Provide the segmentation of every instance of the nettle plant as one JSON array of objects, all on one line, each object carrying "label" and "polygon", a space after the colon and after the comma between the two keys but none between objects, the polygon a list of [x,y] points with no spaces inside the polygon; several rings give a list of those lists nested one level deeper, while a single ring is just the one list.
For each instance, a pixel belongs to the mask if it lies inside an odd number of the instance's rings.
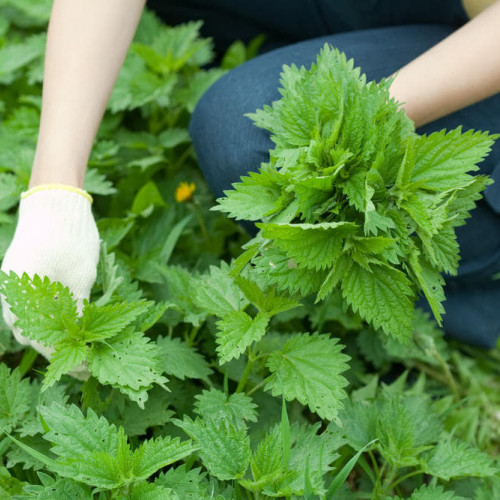
[{"label": "nettle plant", "polygon": [[342,53],[326,45],[311,68],[284,67],[281,79],[281,99],[249,115],[256,125],[269,131],[276,146],[270,153],[270,161],[236,183],[215,208],[239,220],[252,220],[260,230],[256,238],[248,243],[246,257],[251,264],[252,272],[264,286],[276,285],[279,290],[304,296],[314,292],[319,302],[336,289],[341,290],[344,302],[375,328],[404,341],[411,334],[415,300],[422,291],[440,325],[444,298],[442,272],[455,275],[460,257],[454,228],[464,224],[485,186],[492,181],[485,175],[469,175],[488,153],[495,137],[485,132],[439,131],[428,136],[416,134],[412,122],[389,95],[390,80],[366,83],[366,79]]},{"label": "nettle plant", "polygon": [[[282,99],[251,115],[257,125],[270,131],[276,147],[258,173],[250,173],[209,212],[212,202],[193,161],[186,124],[198,97],[225,71],[199,68],[213,58],[210,41],[198,38],[199,22],[169,29],[146,11],[116,87],[91,159],[87,187],[96,197],[95,207],[102,244],[97,282],[80,315],[70,290],[45,278],[0,274],[0,288],[26,336],[55,350],[47,366],[29,349],[22,356],[0,327],[6,364],[0,364],[0,495],[21,499],[231,499],[298,498],[457,499],[473,495],[476,500],[499,497],[498,468],[491,456],[500,440],[496,404],[500,406],[491,368],[448,348],[440,332],[413,304],[423,291],[439,323],[443,308],[442,272],[456,273],[458,252],[454,229],[465,221],[489,178],[469,174],[490,149],[494,135],[456,130],[420,137],[389,95],[390,81],[368,82],[344,55],[326,46],[311,69],[289,67],[282,71]],[[14,84],[5,99],[4,143],[22,160],[19,165],[0,147],[0,165],[18,165],[0,173],[5,190],[0,240],[7,243],[16,224],[10,210],[26,185],[36,134],[38,100],[31,96],[17,109]],[[41,81],[41,65],[31,70],[16,65],[8,79],[24,90]],[[261,231],[241,250],[242,231],[217,210],[256,223]],[[255,49],[236,42],[221,63],[227,69],[251,56]],[[189,207],[174,196],[175,185],[187,177],[197,183]],[[23,9],[32,17],[39,14],[28,0],[4,0],[0,8]],[[64,375],[84,363],[89,377],[83,382]],[[31,54],[21,41],[13,50]],[[379,379],[395,366],[389,378]]]}]

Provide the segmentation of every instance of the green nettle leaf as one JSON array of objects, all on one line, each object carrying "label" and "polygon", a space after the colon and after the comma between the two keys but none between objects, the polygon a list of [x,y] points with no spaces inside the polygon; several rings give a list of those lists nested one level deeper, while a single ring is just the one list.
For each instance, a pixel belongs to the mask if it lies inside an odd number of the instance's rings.
[{"label": "green nettle leaf", "polygon": [[52,354],[50,360],[50,364],[48,368],[43,381],[42,390],[44,390],[52,385],[64,375],[85,361],[88,355],[90,348],[84,342],[71,339],[66,339],[60,341],[55,344],[55,350]]},{"label": "green nettle leaf", "polygon": [[47,36],[43,33],[24,38],[22,43],[10,44],[3,45],[0,51],[0,84],[7,85],[12,83],[16,77],[15,73],[39,57],[43,56],[46,37]]},{"label": "green nettle leaf", "polygon": [[19,318],[15,325],[23,330],[23,334],[31,339],[50,346],[61,340],[65,339],[68,332],[78,331],[75,320],[77,313],[77,306],[69,289],[58,282],[51,282],[48,277],[40,278],[37,274],[32,279],[25,273],[19,278],[13,271],[8,275],[0,270],[1,282],[0,289],[11,309],[12,313]]},{"label": "green nettle leaf", "polygon": [[250,446],[249,439],[244,428],[237,429],[227,421],[218,421],[211,419],[206,420],[198,418],[194,421],[188,417],[184,417],[183,421],[176,419],[172,421],[185,431],[200,447],[199,455],[204,465],[212,475],[221,480],[239,479],[244,475],[247,469],[250,457]]},{"label": "green nettle leaf", "polygon": [[99,417],[89,408],[86,418],[76,406],[64,406],[55,404],[50,407],[41,407],[41,414],[49,430],[43,437],[52,443],[52,452],[59,457],[56,462],[58,474],[89,485],[109,489],[148,478],[158,470],[187,456],[197,449],[188,441],[180,442],[179,438],[162,437],[146,441],[132,452],[122,428],[117,428],[102,417]]},{"label": "green nettle leaf", "polygon": [[127,394],[132,391],[150,388],[154,382],[163,386],[168,380],[161,375],[160,362],[160,353],[159,348],[141,333],[130,327],[123,332],[104,343],[95,344],[88,356],[89,372],[103,384],[112,384]]},{"label": "green nettle leaf", "polygon": [[159,475],[154,483],[169,488],[170,488],[176,492],[180,499],[185,500],[198,500],[206,497],[208,486],[208,482],[204,480],[206,473],[202,473],[200,468],[189,469],[184,465],[175,468],[171,468],[166,472]]},{"label": "green nettle leaf", "polygon": [[204,419],[213,419],[217,421],[225,421],[229,422],[237,429],[246,428],[245,421],[257,422],[257,406],[250,397],[240,393],[232,394],[228,396],[223,392],[213,388],[212,389],[203,391],[203,393],[196,396],[195,411],[199,415]]},{"label": "green nettle leaf", "polygon": [[128,500],[160,500],[164,499],[175,500],[181,500],[177,494],[170,489],[157,484],[144,481],[135,482],[129,492]]},{"label": "green nettle leaf", "polygon": [[70,498],[73,500],[88,500],[92,494],[89,488],[71,479],[62,478],[55,480],[46,475],[43,485],[31,485],[25,486],[24,490],[29,496],[24,498],[35,498],[38,500],[62,500]]},{"label": "green nettle leaf", "polygon": [[122,425],[126,433],[129,437],[134,436],[144,436],[149,428],[159,426],[169,422],[174,412],[168,408],[171,401],[169,393],[159,386],[154,386],[148,393],[149,397],[145,403],[142,410],[135,402],[125,398],[123,403],[118,403],[120,396],[119,394],[113,394],[113,401],[116,401],[119,408],[119,416],[115,410],[105,414],[115,423]]},{"label": "green nettle leaf", "polygon": [[243,311],[235,311],[224,315],[221,320],[217,322],[217,327],[216,340],[218,344],[217,350],[221,364],[226,363],[232,359],[238,359],[252,343],[260,340],[264,336],[270,318],[268,314],[260,312],[253,318]]},{"label": "green nettle leaf", "polygon": [[341,286],[343,297],[353,310],[372,323],[375,328],[381,328],[390,335],[401,340],[407,340],[412,330],[414,311],[413,301],[414,295],[411,285],[405,274],[392,267],[374,265],[367,269],[353,262],[349,269],[349,273],[344,276]]},{"label": "green nettle leaf", "polygon": [[83,335],[86,341],[93,341],[106,339],[116,335],[123,330],[138,317],[146,312],[153,303],[143,301],[134,303],[126,302],[103,306],[98,306],[93,303],[87,304],[83,312],[82,321]]},{"label": "green nettle leaf", "polygon": [[274,284],[279,291],[306,296],[320,289],[327,276],[326,271],[315,271],[308,269],[299,267],[282,251],[273,248],[266,251],[260,256],[255,259],[255,278],[261,287],[265,287]]},{"label": "green nettle leaf", "polygon": [[30,385],[29,380],[21,378],[21,374],[18,368],[11,371],[5,364],[1,363],[0,368],[0,431],[10,432],[20,424],[23,423],[24,419],[30,408],[32,393],[32,388]]},{"label": "green nettle leaf", "polygon": [[283,454],[282,441],[278,425],[275,425],[272,429],[260,443],[250,459],[250,464],[252,472],[253,480],[240,480],[240,482],[245,488],[255,492],[265,492],[269,494],[283,489],[298,474],[293,470],[286,470],[283,463]]},{"label": "green nettle leaf", "polygon": [[241,177],[242,182],[233,184],[234,190],[223,192],[227,196],[218,200],[219,204],[212,209],[227,213],[237,220],[248,220],[257,221],[261,219],[263,215],[273,211],[280,195],[278,188],[274,183],[270,182],[262,183],[262,175],[254,172],[249,172],[248,176]]},{"label": "green nettle leaf", "polygon": [[257,221],[260,232],[247,246],[258,243],[258,252],[250,258],[250,270],[259,277],[260,286],[276,285],[278,290],[306,295],[314,292],[319,300],[324,300],[340,284],[344,301],[373,327],[404,341],[411,333],[412,311],[419,292],[423,290],[439,323],[444,297],[434,277],[431,283],[411,266],[410,260],[415,251],[420,251],[423,260],[421,266],[428,278],[433,272],[455,274],[459,259],[454,228],[464,222],[480,197],[481,188],[492,182],[484,176],[473,177],[470,173],[478,170],[477,164],[488,154],[496,136],[485,132],[453,130],[420,136],[415,132],[414,125],[390,96],[389,90],[392,79],[366,83],[366,78],[342,52],[325,45],[310,69],[284,66],[281,76],[281,98],[249,115],[256,125],[269,131],[275,146],[270,152],[270,163],[262,163],[260,171],[243,178],[219,200],[217,209],[234,218]]},{"label": "green nettle leaf", "polygon": [[343,238],[355,232],[357,228],[356,224],[345,222],[338,223],[304,224],[274,224],[268,223],[264,224],[258,223],[257,227],[262,228],[262,237],[273,240],[278,247],[287,253],[288,257],[297,265],[315,270],[321,270],[331,267],[336,258],[341,255]]},{"label": "green nettle leaf", "polygon": [[297,399],[301,403],[309,406],[310,410],[316,413],[322,418],[333,420],[342,406],[342,400],[347,396],[343,389],[348,384],[342,374],[348,367],[347,362],[350,358],[341,352],[342,346],[338,344],[338,339],[333,339],[325,334],[311,334],[303,333],[294,335],[287,341],[282,350],[273,352],[267,360],[267,365],[272,373],[267,382],[266,389],[271,391],[274,396],[284,395],[287,400]]},{"label": "green nettle leaf", "polygon": [[[424,485],[414,491],[409,500],[464,500],[464,497],[458,496],[452,491],[445,491],[443,486]],[[398,496],[396,497],[392,497],[392,500],[402,500],[404,499]]]},{"label": "green nettle leaf", "polygon": [[160,352],[159,347],[130,324],[147,313],[153,303],[145,301],[125,302],[102,306],[84,301],[82,315],[77,317],[77,305],[68,288],[57,282],[51,282],[46,276],[42,281],[37,275],[31,280],[25,273],[21,279],[13,273],[9,277],[3,272],[2,292],[12,304],[11,309],[20,318],[16,325],[22,328],[28,337],[55,348],[42,389],[44,390],[59,380],[61,376],[84,362],[88,362],[89,371],[103,384],[111,384],[136,401],[142,406],[147,398],[147,390],[155,383],[164,385],[168,380],[161,375]]},{"label": "green nettle leaf", "polygon": [[196,451],[196,447],[189,441],[181,442],[179,438],[173,438],[166,436],[148,440],[142,442],[141,446],[133,452],[131,458],[134,476],[139,479],[146,479],[160,469],[184,458]]},{"label": "green nettle leaf", "polygon": [[426,473],[436,476],[447,481],[453,478],[476,476],[477,477],[483,477],[492,476],[498,473],[498,469],[491,458],[477,448],[474,448],[465,442],[450,438],[446,439],[448,440],[440,441],[433,450],[429,452],[423,461],[423,468]]},{"label": "green nettle leaf", "polygon": [[252,281],[241,276],[238,276],[235,280],[235,282],[248,300],[261,312],[269,314],[269,316],[273,316],[282,312],[301,306],[299,302],[293,299],[275,294],[277,290],[271,289],[263,291],[256,282]]},{"label": "green nettle leaf", "polygon": [[195,348],[191,347],[185,342],[177,338],[161,337],[157,339],[156,343],[160,350],[161,354],[161,361],[164,373],[172,375],[182,380],[186,378],[193,378],[208,381],[208,376],[212,374],[212,371],[204,357],[197,352]]},{"label": "green nettle leaf", "polygon": [[209,273],[201,276],[191,290],[197,306],[203,309],[209,314],[213,314],[221,317],[229,313],[243,309],[247,302],[244,296],[229,275],[229,269],[228,265],[222,262],[220,267],[210,266]]}]

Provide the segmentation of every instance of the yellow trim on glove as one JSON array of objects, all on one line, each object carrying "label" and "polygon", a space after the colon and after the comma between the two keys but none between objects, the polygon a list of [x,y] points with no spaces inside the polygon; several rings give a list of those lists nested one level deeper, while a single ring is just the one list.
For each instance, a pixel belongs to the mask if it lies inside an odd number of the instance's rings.
[{"label": "yellow trim on glove", "polygon": [[37,186],[36,186],[21,194],[21,199],[24,199],[34,193],[41,191],[53,189],[71,191],[79,194],[83,196],[92,204],[93,200],[92,196],[86,191],[83,189],[75,187],[70,185],[56,184],[42,184]]}]

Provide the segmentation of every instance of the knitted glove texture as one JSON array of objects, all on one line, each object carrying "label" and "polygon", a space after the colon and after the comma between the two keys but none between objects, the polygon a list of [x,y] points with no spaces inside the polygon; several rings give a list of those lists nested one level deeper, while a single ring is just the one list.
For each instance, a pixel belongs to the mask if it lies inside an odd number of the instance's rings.
[{"label": "knitted glove texture", "polygon": [[[77,308],[80,315],[83,305],[83,299],[88,299],[96,277],[100,243],[97,227],[91,210],[92,198],[87,192],[81,189],[63,185],[41,185],[21,194],[17,227],[12,241],[3,260],[1,270],[7,273],[13,271],[20,276],[25,272],[32,278],[36,273],[41,277],[47,276],[51,281],[58,281],[69,288],[77,302]],[[49,360],[52,353],[52,349],[24,336],[19,328],[13,325],[18,318],[12,313],[5,299],[1,296],[3,317],[19,343],[31,346]],[[83,365],[72,372],[73,376],[85,376],[86,369]]]}]

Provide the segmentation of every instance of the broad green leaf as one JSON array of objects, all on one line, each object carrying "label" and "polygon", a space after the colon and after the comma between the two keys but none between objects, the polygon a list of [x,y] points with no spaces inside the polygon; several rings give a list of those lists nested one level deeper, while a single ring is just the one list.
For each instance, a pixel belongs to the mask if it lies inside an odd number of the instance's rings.
[{"label": "broad green leaf", "polygon": [[171,490],[155,483],[151,483],[144,481],[139,481],[134,483],[129,493],[128,500],[162,500],[166,499],[171,500],[181,500],[177,494]]},{"label": "broad green leaf", "polygon": [[[117,404],[105,415],[116,424],[122,425],[126,433],[129,437],[136,436],[142,436],[146,434],[148,429],[155,427],[159,427],[169,422],[174,412],[168,408],[171,402],[170,394],[159,386],[154,386],[149,392],[149,396],[142,410],[135,402],[130,400],[123,396],[124,402],[120,402],[120,394],[113,394],[113,401]],[[116,414],[119,407],[119,415]]]},{"label": "broad green leaf", "polygon": [[252,455],[250,462],[252,472],[253,480],[240,480],[240,483],[247,489],[254,492],[272,492],[279,491],[282,485],[287,483],[296,476],[296,471],[285,470],[283,463],[283,453],[282,442],[278,426],[274,426],[266,436],[259,444],[257,448]]},{"label": "broad green leaf", "polygon": [[117,193],[117,190],[112,184],[105,176],[106,175],[100,173],[95,169],[88,169],[85,176],[84,187],[85,190],[92,194],[97,194],[102,196],[111,195]]},{"label": "broad green leaf", "polygon": [[415,166],[412,177],[413,182],[423,180],[425,188],[436,190],[443,190],[455,187],[460,183],[467,182],[470,178],[467,172],[478,170],[477,164],[489,153],[494,139],[485,132],[475,132],[471,130],[462,133],[461,126],[448,132],[444,130],[432,133],[428,136],[420,136],[415,143]]},{"label": "broad green leaf", "polygon": [[345,237],[356,232],[358,225],[348,222],[340,222],[338,223],[304,224],[256,224],[262,231],[262,237],[274,240],[274,244],[287,253],[293,263],[305,268],[315,270],[322,270],[331,267],[336,259],[340,256],[342,249],[342,242]]},{"label": "broad green leaf", "polygon": [[164,207],[165,203],[156,185],[153,181],[149,181],[149,182],[143,185],[135,197],[131,209],[133,214],[140,215],[146,211],[151,205],[156,208],[157,207]]},{"label": "broad green leaf", "polygon": [[87,304],[83,311],[82,320],[82,334],[86,341],[90,342],[95,341],[100,341],[114,336],[120,333],[138,317],[146,312],[152,306],[152,302],[142,301],[140,302],[125,302],[102,306],[98,306],[93,303]]},{"label": "broad green leaf", "polygon": [[159,336],[156,342],[160,350],[161,361],[163,370],[167,375],[172,375],[182,380],[189,378],[201,379],[206,381],[212,372],[207,362],[203,356],[197,352],[197,350],[178,338],[172,338]]},{"label": "broad green leaf", "polygon": [[0,425],[4,432],[10,432],[23,422],[25,416],[28,412],[30,408],[32,389],[28,379],[22,379],[18,368],[11,371],[5,364],[1,363],[0,366]]},{"label": "broad green leaf", "polygon": [[32,279],[24,272],[21,278],[11,271],[9,275],[0,271],[2,279],[0,290],[5,296],[13,314],[19,318],[15,325],[23,330],[23,335],[47,345],[54,345],[57,341],[65,339],[69,332],[75,332],[79,329],[76,324],[77,306],[69,289],[58,282],[51,282],[48,277],[40,278],[37,274]]},{"label": "broad green leaf", "polygon": [[250,457],[250,442],[245,429],[236,429],[227,421],[206,420],[197,418],[194,422],[187,416],[182,420],[174,420],[175,424],[184,430],[200,447],[199,455],[204,465],[212,475],[221,480],[239,479],[244,475],[247,469]]},{"label": "broad green leaf", "polygon": [[24,492],[30,494],[29,498],[35,498],[38,500],[66,500],[70,498],[73,500],[88,500],[91,496],[91,492],[89,488],[71,479],[60,478],[50,484],[44,485],[29,485],[24,487]]},{"label": "broad green leaf", "polygon": [[161,468],[185,457],[195,450],[190,442],[180,442],[179,438],[162,437],[146,441],[132,452],[122,428],[117,428],[103,418],[98,416],[89,408],[86,418],[76,406],[66,407],[53,404],[50,408],[42,407],[41,411],[44,419],[50,430],[44,437],[53,444],[52,451],[58,456],[57,469],[60,474],[90,485],[109,489],[147,478]]},{"label": "broad green leaf", "polygon": [[348,355],[341,353],[342,346],[338,344],[338,340],[330,338],[324,334],[311,334],[303,333],[294,335],[284,346],[282,350],[273,352],[269,357],[266,364],[272,373],[267,382],[266,389],[271,391],[274,396],[283,394],[288,401],[296,399],[301,403],[308,406],[311,411],[316,413],[322,418],[330,420],[334,419],[342,405],[342,401],[346,396],[343,388],[348,384],[342,374],[347,368]]},{"label": "broad green leaf", "polygon": [[175,93],[174,100],[185,107],[189,113],[193,112],[197,103],[204,93],[220,78],[227,72],[218,68],[211,68],[211,69],[199,71],[193,74],[188,83],[187,87],[178,89]]},{"label": "broad green leaf", "polygon": [[239,288],[244,294],[247,299],[263,313],[267,313],[270,317],[280,313],[300,306],[301,304],[295,300],[283,296],[277,295],[275,289],[262,290],[257,283],[241,276],[238,276],[235,280],[235,282]]},{"label": "broad green leaf", "polygon": [[260,182],[262,174],[250,172],[248,176],[241,177],[241,182],[233,184],[234,190],[224,192],[226,198],[221,198],[217,199],[218,205],[212,209],[227,213],[233,218],[237,220],[244,220],[259,221],[274,209],[280,194],[276,186],[267,180],[263,186]]},{"label": "broad green leaf", "polygon": [[262,256],[255,259],[255,275],[258,279],[259,284],[263,287],[275,285],[279,291],[306,296],[320,289],[321,285],[324,281],[327,275],[325,271],[315,271],[308,269],[299,267],[284,252],[274,249],[265,252]]},{"label": "broad green leaf", "polygon": [[358,313],[376,328],[381,328],[385,333],[403,341],[411,334],[414,313],[413,308],[414,294],[410,282],[404,273],[391,267],[372,265],[368,271],[359,265],[353,263],[348,273],[343,277],[341,285],[343,297],[352,308],[354,312]]},{"label": "broad green leaf", "polygon": [[116,427],[108,422],[104,417],[100,417],[89,408],[86,418],[75,405],[65,406],[54,403],[50,407],[42,406],[40,412],[50,431],[43,437],[53,444],[52,451],[58,456],[64,459],[76,459],[83,455],[93,452],[102,453],[116,454],[118,447],[118,436]]},{"label": "broad green leaf", "polygon": [[205,473],[201,473],[201,468],[195,468],[188,470],[185,464],[175,468],[170,468],[165,472],[160,473],[155,483],[173,490],[178,494],[181,500],[198,500],[206,497],[208,486],[208,482],[204,481]]},{"label": "broad green leaf", "polygon": [[201,308],[209,314],[220,316],[236,311],[240,311],[247,303],[243,294],[235,284],[229,274],[229,268],[226,263],[221,263],[221,267],[210,266],[209,273],[202,275],[197,281],[191,292],[194,296],[197,307]]},{"label": "broad green leaf", "polygon": [[452,478],[476,476],[477,477],[487,477],[498,473],[498,467],[495,466],[491,458],[480,450],[462,441],[453,438],[449,438],[439,442],[434,449],[427,454],[423,462],[423,468],[426,473],[440,478],[447,481]]},{"label": "broad green leaf", "polygon": [[42,392],[51,386],[60,379],[62,375],[66,374],[85,361],[89,352],[89,348],[84,342],[68,338],[68,339],[59,341],[54,345],[55,350],[52,354],[50,360],[50,364],[47,370],[42,386]]},{"label": "broad green leaf", "polygon": [[146,479],[160,469],[192,454],[197,448],[189,441],[185,441],[181,442],[179,438],[173,438],[166,436],[148,440],[142,442],[141,446],[132,453],[131,461],[134,475],[137,479]]},{"label": "broad green leaf", "polygon": [[20,43],[4,45],[0,50],[0,84],[7,85],[12,83],[16,77],[15,73],[36,59],[42,56],[44,52],[46,36],[45,34],[36,34],[26,38]]},{"label": "broad green leaf", "polygon": [[139,390],[150,387],[153,383],[163,384],[167,382],[166,378],[161,375],[159,358],[160,354],[159,348],[140,332],[136,332],[133,328],[128,328],[122,333],[110,339],[105,343],[94,344],[88,356],[89,368],[90,373],[94,376],[103,384],[110,384],[122,390],[128,388],[135,390]]},{"label": "broad green leaf", "polygon": [[243,311],[236,311],[225,314],[217,323],[217,327],[216,340],[218,345],[217,350],[221,364],[226,363],[232,359],[238,359],[252,343],[260,340],[264,336],[270,318],[268,314],[260,312],[253,318]]},{"label": "broad green leaf", "polygon": [[195,412],[204,419],[212,419],[216,421],[227,421],[236,429],[246,428],[245,421],[257,422],[257,406],[250,397],[240,393],[235,393],[228,396],[223,392],[213,388],[209,390],[205,390],[200,394],[195,397]]},{"label": "broad green leaf", "polygon": [[[445,491],[443,486],[429,485],[423,485],[412,493],[411,497],[409,497],[409,500],[465,500],[463,496],[458,496],[451,490]],[[391,499],[393,500],[404,500],[398,496]]]}]

